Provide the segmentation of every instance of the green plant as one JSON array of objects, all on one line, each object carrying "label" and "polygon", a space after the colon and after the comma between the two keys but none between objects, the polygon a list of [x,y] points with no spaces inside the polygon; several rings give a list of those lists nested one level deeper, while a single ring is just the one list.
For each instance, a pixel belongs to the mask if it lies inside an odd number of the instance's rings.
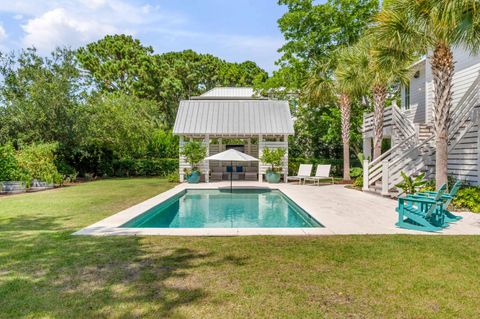
[{"label": "green plant", "polygon": [[435,181],[433,180],[429,180],[418,190],[421,192],[431,191],[435,191]]},{"label": "green plant", "polygon": [[476,186],[477,187],[469,186],[467,187],[463,187],[458,191],[457,196],[453,199],[452,203],[455,208],[466,209],[474,213],[480,213],[480,187]]},{"label": "green plant", "polygon": [[18,163],[18,165],[23,171],[28,172],[29,180],[34,179],[50,183],[60,183],[62,180],[62,175],[59,173],[55,164],[55,152],[58,146],[58,143],[47,143],[43,144],[33,144],[26,146],[19,151],[16,156]]},{"label": "green plant", "polygon": [[17,160],[15,156],[15,150],[12,144],[7,144],[0,147],[0,181],[10,181],[17,180],[19,176],[19,169]]},{"label": "green plant", "polygon": [[363,176],[359,176],[355,178],[353,183],[352,185],[357,188],[363,188]]},{"label": "green plant", "polygon": [[262,162],[270,165],[270,168],[267,170],[271,172],[276,172],[281,171],[282,160],[286,154],[286,149],[282,148],[271,149],[267,147],[263,149],[262,156],[261,155],[260,159]]},{"label": "green plant", "polygon": [[139,176],[168,176],[173,173],[177,171],[179,162],[178,159],[164,158],[158,158],[156,159],[122,159],[113,161],[113,168],[114,176],[120,177]]},{"label": "green plant", "polygon": [[350,170],[350,176],[355,179],[361,177],[362,177],[363,173],[363,169],[359,167],[352,167]]},{"label": "green plant", "polygon": [[178,183],[179,181],[179,174],[176,172],[169,174],[167,177],[168,182],[173,183]]},{"label": "green plant", "polygon": [[408,194],[412,194],[416,192],[428,182],[428,181],[424,180],[425,174],[423,173],[413,178],[411,176],[407,176],[404,172],[400,172],[403,179],[403,182],[400,183],[395,185],[397,187],[401,189],[404,193]]},{"label": "green plant", "polygon": [[187,176],[196,171],[197,172],[199,171],[196,165],[205,158],[206,154],[206,147],[200,142],[194,141],[190,141],[184,145],[180,153],[181,155],[185,157],[191,168],[191,172],[190,171],[186,170],[186,172]]}]

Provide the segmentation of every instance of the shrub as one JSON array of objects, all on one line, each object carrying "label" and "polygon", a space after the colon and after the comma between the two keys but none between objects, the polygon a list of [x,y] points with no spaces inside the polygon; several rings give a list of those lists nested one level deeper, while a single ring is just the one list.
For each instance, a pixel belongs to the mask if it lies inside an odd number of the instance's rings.
[{"label": "shrub", "polygon": [[413,176],[407,176],[404,172],[400,172],[403,179],[403,181],[395,186],[401,189],[402,189],[403,193],[408,194],[413,194],[419,190],[423,187],[429,182],[425,180],[424,181],[425,173],[423,173],[419,175],[414,178],[411,177]]},{"label": "shrub", "polygon": [[55,154],[58,144],[56,143],[46,143],[44,144],[32,144],[23,148],[18,152],[16,157],[20,168],[28,173],[30,179],[37,179],[44,182],[51,183],[59,183],[63,180],[61,174],[59,173],[55,164]]},{"label": "shrub", "polygon": [[282,167],[281,168],[282,162],[282,161],[286,153],[286,149],[282,148],[271,149],[267,147],[263,150],[261,157],[259,158],[262,162],[270,165],[269,171],[278,172],[276,171],[281,171]]},{"label": "shrub", "polygon": [[63,182],[76,182],[78,174],[78,172],[70,165],[64,161],[57,161],[55,165],[56,165],[57,169],[62,177]]},{"label": "shrub", "polygon": [[169,174],[167,177],[168,182],[173,183],[178,183],[179,181],[179,176],[178,172],[174,172],[174,173]]},{"label": "shrub", "polygon": [[359,176],[354,179],[353,186],[357,188],[363,188],[363,176]]},{"label": "shrub", "polygon": [[362,176],[363,174],[363,169],[360,167],[352,167],[350,170],[350,176],[355,179]]},{"label": "shrub", "polygon": [[466,209],[472,212],[476,213],[480,213],[480,187],[476,186],[477,187],[471,186],[466,186],[468,187],[463,187],[458,191],[457,196],[453,199],[452,203],[455,208]]},{"label": "shrub", "polygon": [[17,160],[15,156],[15,150],[12,144],[7,144],[0,147],[0,181],[13,181],[19,179],[19,169]]},{"label": "shrub", "polygon": [[114,176],[120,177],[139,176],[167,176],[173,173],[177,172],[179,163],[178,159],[125,159],[117,160],[113,161],[113,168]]},{"label": "shrub", "polygon": [[157,129],[156,131],[152,132],[147,149],[146,156],[152,158],[178,158],[178,136],[173,135],[171,130],[169,131],[165,131],[161,129]]}]

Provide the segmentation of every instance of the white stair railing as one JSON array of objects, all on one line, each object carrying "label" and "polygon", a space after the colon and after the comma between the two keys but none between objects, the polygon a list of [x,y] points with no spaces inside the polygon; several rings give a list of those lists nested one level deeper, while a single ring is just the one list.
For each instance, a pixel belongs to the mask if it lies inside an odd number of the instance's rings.
[{"label": "white stair railing", "polygon": [[[390,189],[394,188],[396,184],[402,180],[401,171],[408,175],[412,175],[422,171],[428,170],[428,165],[434,162],[435,151],[434,142],[434,133],[430,137],[419,143],[403,154],[392,161],[388,157],[388,174],[382,173],[382,179],[388,178],[388,181],[382,180],[382,194],[388,194]],[[480,110],[476,107],[480,105],[480,77],[479,75],[464,95],[451,114],[451,121],[449,129],[449,146],[448,150],[451,151],[475,123]],[[469,124],[465,125],[469,119]],[[383,161],[387,161],[386,157]]]}]

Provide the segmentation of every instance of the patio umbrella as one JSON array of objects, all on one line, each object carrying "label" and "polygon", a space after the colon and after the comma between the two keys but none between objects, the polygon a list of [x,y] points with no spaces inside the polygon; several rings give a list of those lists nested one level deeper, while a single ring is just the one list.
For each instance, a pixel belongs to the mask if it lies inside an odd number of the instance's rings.
[{"label": "patio umbrella", "polygon": [[231,187],[231,191],[232,193],[233,169],[233,161],[237,162],[258,161],[258,159],[253,157],[249,155],[238,151],[234,149],[229,149],[225,151],[205,158],[205,160],[229,161],[231,162],[231,166],[232,168],[230,174]]}]

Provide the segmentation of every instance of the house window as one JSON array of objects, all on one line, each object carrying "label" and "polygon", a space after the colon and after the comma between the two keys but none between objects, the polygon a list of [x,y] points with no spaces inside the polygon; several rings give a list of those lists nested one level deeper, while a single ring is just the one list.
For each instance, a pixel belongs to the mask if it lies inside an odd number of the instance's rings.
[{"label": "house window", "polygon": [[405,104],[404,106],[406,110],[410,109],[410,86],[411,85],[407,84],[404,89],[405,100]]}]

